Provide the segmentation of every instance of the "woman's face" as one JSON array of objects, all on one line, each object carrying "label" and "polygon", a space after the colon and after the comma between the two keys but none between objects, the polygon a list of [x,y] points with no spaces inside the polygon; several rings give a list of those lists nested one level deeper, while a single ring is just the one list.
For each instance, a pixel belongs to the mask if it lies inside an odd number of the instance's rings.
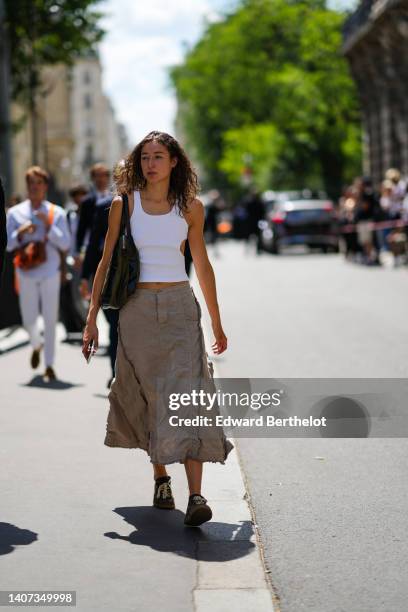
[{"label": "woman's face", "polygon": [[153,141],[143,146],[141,154],[141,165],[144,178],[149,182],[154,183],[168,179],[171,173],[172,168],[176,165],[178,159],[174,158],[172,159],[168,150],[165,146],[157,142]]}]

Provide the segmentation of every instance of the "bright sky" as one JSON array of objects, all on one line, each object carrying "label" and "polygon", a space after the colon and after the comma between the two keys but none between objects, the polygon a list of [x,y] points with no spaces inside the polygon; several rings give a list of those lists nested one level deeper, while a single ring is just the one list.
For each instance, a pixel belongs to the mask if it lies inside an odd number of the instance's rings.
[{"label": "bright sky", "polygon": [[[211,21],[219,19],[219,14],[236,6],[236,0],[150,0],[146,2],[131,0],[103,0],[98,7],[106,15],[102,24],[107,33],[100,49],[103,68],[104,89],[111,99],[119,120],[126,126],[131,148],[147,133],[154,129],[173,133],[173,124],[176,111],[176,105],[166,72],[167,67],[182,62],[185,45],[192,46],[199,38],[206,20]],[[356,4],[356,0],[331,0],[330,5],[350,8]]]}]

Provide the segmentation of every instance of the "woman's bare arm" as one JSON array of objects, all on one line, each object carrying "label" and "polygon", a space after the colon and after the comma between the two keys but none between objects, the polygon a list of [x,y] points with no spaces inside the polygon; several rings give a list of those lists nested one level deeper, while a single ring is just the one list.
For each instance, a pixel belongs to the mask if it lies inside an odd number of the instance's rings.
[{"label": "woman's bare arm", "polygon": [[90,304],[86,324],[83,335],[83,340],[82,353],[87,360],[91,349],[91,343],[93,343],[93,350],[96,351],[98,347],[98,331],[96,323],[97,316],[100,306],[100,296],[113,251],[119,235],[123,201],[119,196],[113,199],[109,213],[108,230],[105,238],[103,254],[98,266],[94,279]]},{"label": "woman's bare arm", "polygon": [[100,306],[100,297],[102,289],[113,251],[119,235],[123,201],[121,197],[117,196],[113,200],[110,208],[108,222],[108,230],[105,239],[102,257],[98,265],[94,278],[90,304],[87,318],[87,322],[95,322]]},{"label": "woman's bare arm", "polygon": [[215,277],[212,265],[209,260],[203,234],[204,222],[204,208],[202,203],[199,199],[195,199],[189,206],[189,212],[185,215],[189,226],[188,235],[188,239],[195,269],[200,286],[205,299],[210,317],[215,338],[215,342],[212,346],[217,355],[227,349],[227,339],[222,328],[217,295]]}]

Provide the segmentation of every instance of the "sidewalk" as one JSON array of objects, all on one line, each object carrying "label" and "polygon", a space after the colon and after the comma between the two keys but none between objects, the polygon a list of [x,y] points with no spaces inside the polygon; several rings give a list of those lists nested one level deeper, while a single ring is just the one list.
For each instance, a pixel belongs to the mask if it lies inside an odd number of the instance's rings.
[{"label": "sidewalk", "polygon": [[[199,528],[186,528],[183,523],[188,494],[184,468],[180,463],[169,466],[176,503],[176,511],[166,512],[152,507],[153,471],[145,451],[105,447],[103,443],[108,408],[106,382],[109,377],[108,358],[98,354],[87,366],[78,346],[59,343],[55,367],[60,381],[49,389],[41,381],[42,364],[35,374],[29,367],[30,348],[26,346],[3,353],[1,357],[3,380],[0,390],[2,417],[1,463],[2,519],[0,526],[0,590],[76,590],[77,609],[82,612],[108,610],[153,612],[160,608],[176,612],[225,612],[237,606],[244,612],[273,611],[271,594],[266,582],[235,447],[224,465],[207,463],[204,467],[203,492],[213,510],[213,519]],[[101,318],[101,345],[106,341],[106,329]],[[59,327],[58,338],[63,340],[64,332]]]}]

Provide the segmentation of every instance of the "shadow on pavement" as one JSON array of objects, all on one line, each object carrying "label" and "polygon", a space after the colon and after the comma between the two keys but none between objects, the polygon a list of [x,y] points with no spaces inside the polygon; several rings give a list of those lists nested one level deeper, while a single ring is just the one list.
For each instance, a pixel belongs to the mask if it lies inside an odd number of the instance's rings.
[{"label": "shadow on pavement", "polygon": [[37,540],[38,534],[27,529],[21,529],[13,524],[0,522],[0,555],[8,554],[14,551],[16,545],[27,545],[32,543]]},{"label": "shadow on pavement", "polygon": [[65,390],[70,389],[74,387],[78,387],[85,386],[82,384],[78,384],[67,382],[68,381],[57,380],[49,382],[44,382],[44,381],[41,375],[37,375],[31,379],[28,383],[21,384],[20,386],[29,387],[36,387],[45,389],[60,390]]},{"label": "shadow on pavement", "polygon": [[198,544],[207,546],[202,551],[204,561],[230,561],[244,556],[251,553],[256,545],[249,540],[253,533],[251,521],[243,521],[238,524],[210,521],[199,527],[189,527],[184,525],[184,512],[178,509],[169,511],[155,508],[150,506],[115,508],[115,512],[123,517],[125,521],[137,529],[127,536],[122,536],[115,532],[108,532],[103,535],[112,539],[119,539],[125,542],[141,546],[146,546],[161,552],[170,552],[181,556],[200,560],[200,550]]}]

